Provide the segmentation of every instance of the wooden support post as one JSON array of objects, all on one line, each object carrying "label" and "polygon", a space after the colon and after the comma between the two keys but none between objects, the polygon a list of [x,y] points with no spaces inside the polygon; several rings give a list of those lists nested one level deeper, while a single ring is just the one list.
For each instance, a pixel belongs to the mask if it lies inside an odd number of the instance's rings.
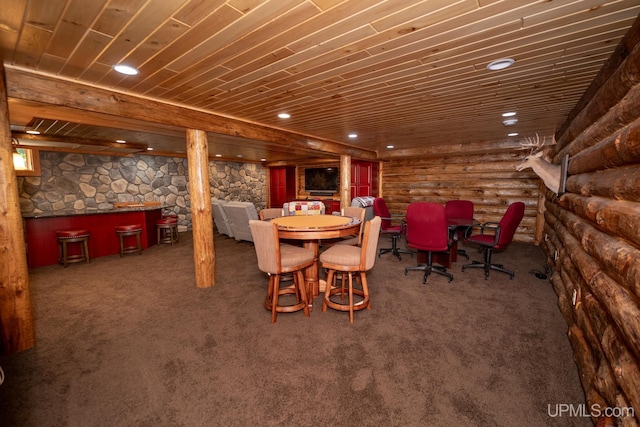
[{"label": "wooden support post", "polygon": [[31,348],[35,345],[35,333],[29,289],[28,270],[22,218],[20,212],[16,173],[13,166],[11,134],[9,119],[8,104],[3,63],[0,62],[0,340],[0,353],[11,354]]},{"label": "wooden support post", "polygon": [[342,155],[340,158],[340,203],[341,209],[345,207],[349,207],[351,202],[351,156],[346,155]]},{"label": "wooden support post", "polygon": [[215,285],[215,256],[213,234],[213,221],[211,199],[209,188],[208,155],[208,145],[206,131],[188,129],[186,137],[189,178],[189,187],[191,199],[191,206],[194,252],[194,261],[196,281],[196,287],[205,288]]}]

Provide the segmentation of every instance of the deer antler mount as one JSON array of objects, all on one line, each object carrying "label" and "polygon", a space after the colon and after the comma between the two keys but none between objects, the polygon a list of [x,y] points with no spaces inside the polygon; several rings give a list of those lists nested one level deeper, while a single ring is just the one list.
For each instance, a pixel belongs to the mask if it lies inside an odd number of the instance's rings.
[{"label": "deer antler mount", "polygon": [[[521,142],[522,149],[531,149],[530,154],[525,157],[523,161],[516,166],[516,170],[521,171],[531,167],[535,174],[542,179],[546,187],[555,193],[560,194],[561,181],[563,174],[561,165],[556,165],[548,162],[543,156],[547,150],[552,145],[545,145],[546,139],[544,136],[542,141],[537,133],[535,138],[525,138],[525,142]],[[555,138],[551,137],[551,144],[555,144]]]}]

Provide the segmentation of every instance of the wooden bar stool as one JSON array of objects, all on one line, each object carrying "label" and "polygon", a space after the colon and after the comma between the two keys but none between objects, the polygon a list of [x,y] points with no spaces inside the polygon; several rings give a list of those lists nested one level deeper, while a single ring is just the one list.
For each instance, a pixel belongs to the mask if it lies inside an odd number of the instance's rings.
[{"label": "wooden bar stool", "polygon": [[[59,258],[58,262],[66,268],[71,263],[83,262],[90,263],[90,257],[88,243],[90,232],[85,229],[79,229],[77,230],[60,230],[56,231],[56,235],[59,248]],[[79,243],[79,253],[69,255],[69,245],[74,243]]]},{"label": "wooden bar stool", "polygon": [[177,219],[176,217],[166,217],[158,219],[156,222],[157,230],[157,238],[158,244],[167,243],[172,245],[178,242]]},{"label": "wooden bar stool", "polygon": [[[131,225],[120,225],[115,227],[115,230],[119,238],[120,250],[120,257],[124,256],[124,254],[128,254],[137,252],[140,256],[142,253],[142,246],[141,242],[142,224],[133,224]],[[125,241],[127,237],[135,237],[136,243],[135,245],[131,244],[125,246]]]}]

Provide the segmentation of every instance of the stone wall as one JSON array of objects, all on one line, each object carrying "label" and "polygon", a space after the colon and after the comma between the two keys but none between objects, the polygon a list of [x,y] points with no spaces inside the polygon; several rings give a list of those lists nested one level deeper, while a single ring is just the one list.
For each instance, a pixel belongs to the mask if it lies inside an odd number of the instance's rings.
[{"label": "stone wall", "polygon": [[[19,178],[18,183],[22,214],[60,214],[70,212],[80,213],[97,209],[112,209],[115,202],[158,201],[178,215],[180,229],[191,229],[191,220],[188,169],[187,158],[141,155],[123,157],[40,151],[41,176]],[[212,198],[253,202],[258,210],[266,207],[266,171],[260,164],[216,161],[209,161],[210,191]]]}]

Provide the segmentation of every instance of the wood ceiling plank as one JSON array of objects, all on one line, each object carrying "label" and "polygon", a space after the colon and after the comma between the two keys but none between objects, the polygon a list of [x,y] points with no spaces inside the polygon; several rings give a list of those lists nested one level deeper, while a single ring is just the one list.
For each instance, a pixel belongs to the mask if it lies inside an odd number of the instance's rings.
[{"label": "wood ceiling plank", "polygon": [[[303,7],[298,7],[289,11],[289,13],[283,14],[269,24],[268,31],[256,31],[244,38],[237,44],[229,45],[218,51],[193,63],[193,64],[179,74],[174,81],[163,83],[175,87],[182,83],[186,83],[191,79],[221,64],[228,59],[236,56],[238,52],[242,52],[271,38],[282,28],[289,25],[294,25],[305,21],[308,17],[317,12],[316,8],[304,2]],[[285,48],[283,48],[278,51],[269,53],[258,60],[254,62],[255,66],[262,67],[291,55],[291,51]],[[252,70],[243,65],[238,71],[245,74]],[[227,65],[223,65],[227,74],[230,70]],[[267,53],[266,48],[260,54]]]},{"label": "wood ceiling plank", "polygon": [[[301,81],[301,83],[306,83],[303,81]],[[314,77],[316,77],[315,75]]]},{"label": "wood ceiling plank", "polygon": [[[478,9],[478,5],[476,0],[460,0],[453,2],[450,0],[432,0],[414,4],[398,13],[390,14],[386,14],[380,19],[374,21],[370,24],[379,32],[384,32],[392,28],[399,34],[408,33],[429,27],[436,23],[443,22]],[[404,27],[400,29],[397,27]]]},{"label": "wood ceiling plank", "polygon": [[595,16],[631,8],[637,10],[638,6],[637,0],[610,1],[594,0],[580,0],[582,1],[572,2],[567,4],[557,3],[557,8],[550,8],[538,7],[538,11],[534,10],[527,10],[527,15],[522,16],[523,27],[529,27],[564,19],[570,19],[574,20],[576,16],[583,16],[582,20],[587,21],[592,19],[592,15]]},{"label": "wood ceiling plank", "polygon": [[184,84],[176,86],[172,89],[167,91],[162,94],[162,98],[182,102],[184,102],[198,96],[205,94],[209,97],[213,97],[224,92],[216,87],[224,83],[217,78],[226,71],[226,70],[221,67],[216,67],[208,72],[197,76]]},{"label": "wood ceiling plank", "polygon": [[112,41],[112,37],[104,34],[89,30],[67,61],[60,72],[68,77],[76,78],[83,74],[85,70],[92,64],[95,58],[95,53],[101,51]]},{"label": "wood ceiling plank", "polygon": [[114,37],[118,35],[126,25],[144,5],[147,0],[110,0],[96,20],[92,28],[95,31]]},{"label": "wood ceiling plank", "polygon": [[227,0],[227,3],[238,10],[243,14],[247,14],[251,12],[259,6],[267,2],[266,0]]},{"label": "wood ceiling plank", "polygon": [[[172,14],[187,2],[187,0],[163,0],[159,2],[146,3],[143,9],[130,20],[111,45],[101,53],[97,60],[105,64],[114,65],[118,63],[131,52],[142,43],[160,26],[172,16]],[[142,64],[129,64],[137,67],[142,70]]]},{"label": "wood ceiling plank", "polygon": [[20,66],[32,68],[38,68],[43,54],[48,44],[52,34],[50,30],[28,24],[23,27],[21,32],[18,44],[16,47],[15,54],[13,58],[13,64]]},{"label": "wood ceiling plank", "polygon": [[[172,18],[162,24],[142,43],[133,51],[122,60],[122,62],[132,64],[144,64],[159,53],[176,40],[186,33],[190,29],[187,25]],[[130,89],[139,84],[139,81],[131,80],[122,82],[120,87],[126,89]],[[153,74],[147,83],[158,84],[157,75]],[[148,67],[142,66],[140,69],[141,73],[148,72]],[[172,69],[172,75],[177,74]]]},{"label": "wood ceiling plank", "polygon": [[[176,40],[159,54],[151,58],[139,67],[142,76],[139,81],[142,87],[150,87],[146,80],[153,79],[152,85],[161,83],[155,75],[163,70],[171,70],[173,76],[177,74],[177,71],[167,66],[186,51],[191,49],[204,41],[210,35],[209,28],[220,28],[237,19],[240,15],[236,10],[225,5],[198,23],[198,24],[188,32]],[[138,87],[134,85],[133,90],[140,91]]]},{"label": "wood ceiling plank", "polygon": [[80,77],[84,81],[99,81],[112,70],[111,66],[95,62],[88,66],[84,71]]},{"label": "wood ceiling plank", "polygon": [[4,60],[8,63],[13,63],[14,53],[18,44],[19,36],[24,24],[23,21],[27,8],[27,0],[5,0],[0,9],[0,60]]},{"label": "wood ceiling plank", "polygon": [[57,56],[50,55],[45,52],[42,56],[38,67],[38,71],[41,72],[53,74],[57,74],[64,65],[66,61],[66,58],[57,57]]},{"label": "wood ceiling plank", "polygon": [[249,13],[240,16],[234,20],[226,20],[224,25],[220,31],[215,34],[208,33],[209,37],[201,43],[191,48],[185,53],[177,59],[167,66],[171,69],[180,72],[190,67],[193,63],[197,63],[215,53],[233,44],[238,51],[244,50],[245,46],[253,46],[257,41],[251,37],[255,31],[262,34],[261,27],[268,26],[269,22],[277,19],[294,8],[299,0],[278,0],[277,7],[273,7],[273,2],[269,3],[267,7],[260,7],[256,8]]},{"label": "wood ceiling plank", "polygon": [[510,11],[532,3],[528,0],[511,0],[507,2],[502,2],[463,14],[454,19],[438,22],[428,27],[415,31],[408,31],[413,27],[409,26],[403,30],[391,29],[384,33],[401,33],[403,37],[390,37],[388,41],[381,43],[369,48],[370,53],[375,56],[384,52],[395,51],[399,49],[408,50],[415,44],[432,46],[464,37],[470,37],[476,34],[479,39],[482,33],[493,27],[502,25],[506,22],[516,21],[520,19],[516,12],[509,16],[500,16],[505,11]]},{"label": "wood ceiling plank", "polygon": [[73,52],[76,46],[83,38],[104,7],[105,1],[101,0],[88,2],[84,0],[69,0],[63,13],[53,32],[47,51],[48,54],[64,58],[68,58]]},{"label": "wood ceiling plank", "polygon": [[395,2],[373,1],[367,2],[364,8],[362,2],[352,2],[348,1],[322,13],[317,16],[309,22],[305,24],[306,34],[302,37],[291,40],[286,46],[292,50],[299,53],[309,49],[315,48],[320,44],[333,39],[337,36],[350,32],[355,28],[366,26],[370,26],[370,21],[377,16],[381,16],[385,13],[392,13],[400,10],[415,2],[408,0],[393,1]]},{"label": "wood ceiling plank", "polygon": [[[49,31],[53,32],[57,24],[62,18],[62,14],[69,2],[66,0],[30,0],[28,3],[28,8],[25,21],[31,25],[37,26]],[[4,1],[3,3],[3,10],[4,8]],[[18,16],[22,17],[22,14]]]},{"label": "wood ceiling plank", "polygon": [[226,0],[192,0],[182,6],[183,7],[174,14],[173,18],[191,27],[192,27],[212,13],[224,4]]}]

